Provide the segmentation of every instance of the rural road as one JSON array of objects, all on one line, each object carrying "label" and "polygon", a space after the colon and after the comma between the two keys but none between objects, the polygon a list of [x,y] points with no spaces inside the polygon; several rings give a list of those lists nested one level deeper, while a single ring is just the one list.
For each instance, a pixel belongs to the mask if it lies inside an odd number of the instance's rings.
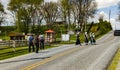
[{"label": "rural road", "polygon": [[73,44],[68,45],[64,45],[59,47],[54,48],[40,51],[38,54],[34,53],[32,53],[25,55],[9,59],[0,61],[0,70],[106,70],[106,69],[112,58],[116,52],[117,50],[120,46],[120,37],[116,36],[116,37],[113,36],[113,32],[109,32],[109,33],[105,35],[99,39],[97,41],[96,45],[87,45],[77,46]]}]

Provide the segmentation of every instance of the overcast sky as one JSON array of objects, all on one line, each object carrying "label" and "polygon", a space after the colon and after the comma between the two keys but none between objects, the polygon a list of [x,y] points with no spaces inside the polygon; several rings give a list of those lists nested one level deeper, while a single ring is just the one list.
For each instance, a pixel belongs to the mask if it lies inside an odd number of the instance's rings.
[{"label": "overcast sky", "polygon": [[[94,19],[93,20],[93,21],[97,21],[100,14],[102,14],[106,17],[104,17],[105,20],[109,20],[109,12],[111,9],[111,19],[110,19],[113,26],[114,28],[117,23],[117,26],[120,25],[120,23],[118,22],[116,22],[116,21],[118,14],[118,5],[117,5],[120,0],[94,0],[97,2],[98,6],[98,10],[96,14]],[[10,0],[0,0],[1,3],[2,1],[2,3],[6,8],[7,6],[7,5],[9,1]],[[44,0],[46,1],[50,1],[57,2],[57,0]]]}]

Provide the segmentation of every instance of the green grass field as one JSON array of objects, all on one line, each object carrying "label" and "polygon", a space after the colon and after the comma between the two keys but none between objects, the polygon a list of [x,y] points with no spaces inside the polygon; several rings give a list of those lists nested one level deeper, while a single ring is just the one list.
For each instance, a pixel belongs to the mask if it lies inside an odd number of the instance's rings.
[{"label": "green grass field", "polygon": [[[28,46],[23,46],[25,47],[16,47],[15,49],[12,47],[8,47],[4,49],[2,47],[0,50],[0,60],[1,60],[14,57],[26,54],[30,53],[28,51]],[[44,47],[46,48],[45,49],[56,47],[58,46],[54,46],[48,45]]]}]

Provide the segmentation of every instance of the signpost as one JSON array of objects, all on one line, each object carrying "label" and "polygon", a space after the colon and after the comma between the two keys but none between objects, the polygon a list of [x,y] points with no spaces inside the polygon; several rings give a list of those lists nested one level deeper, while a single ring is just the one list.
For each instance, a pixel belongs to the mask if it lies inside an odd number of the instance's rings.
[{"label": "signpost", "polygon": [[62,41],[69,41],[70,39],[70,35],[68,34],[62,34]]}]

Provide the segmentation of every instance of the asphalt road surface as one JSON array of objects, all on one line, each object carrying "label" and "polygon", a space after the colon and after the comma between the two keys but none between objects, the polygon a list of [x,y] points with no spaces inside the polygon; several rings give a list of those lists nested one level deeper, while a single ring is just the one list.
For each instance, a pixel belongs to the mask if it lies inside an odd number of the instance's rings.
[{"label": "asphalt road surface", "polygon": [[113,32],[109,32],[109,33],[103,36],[102,38],[98,39],[96,45],[87,45],[77,46],[72,44],[70,45],[65,45],[58,47],[50,49],[40,51],[38,54],[34,53],[29,54],[17,57],[14,58],[1,61],[0,62],[0,70],[106,70],[106,69],[113,57],[117,50],[120,46],[120,37],[118,36],[114,37],[113,34]]}]

